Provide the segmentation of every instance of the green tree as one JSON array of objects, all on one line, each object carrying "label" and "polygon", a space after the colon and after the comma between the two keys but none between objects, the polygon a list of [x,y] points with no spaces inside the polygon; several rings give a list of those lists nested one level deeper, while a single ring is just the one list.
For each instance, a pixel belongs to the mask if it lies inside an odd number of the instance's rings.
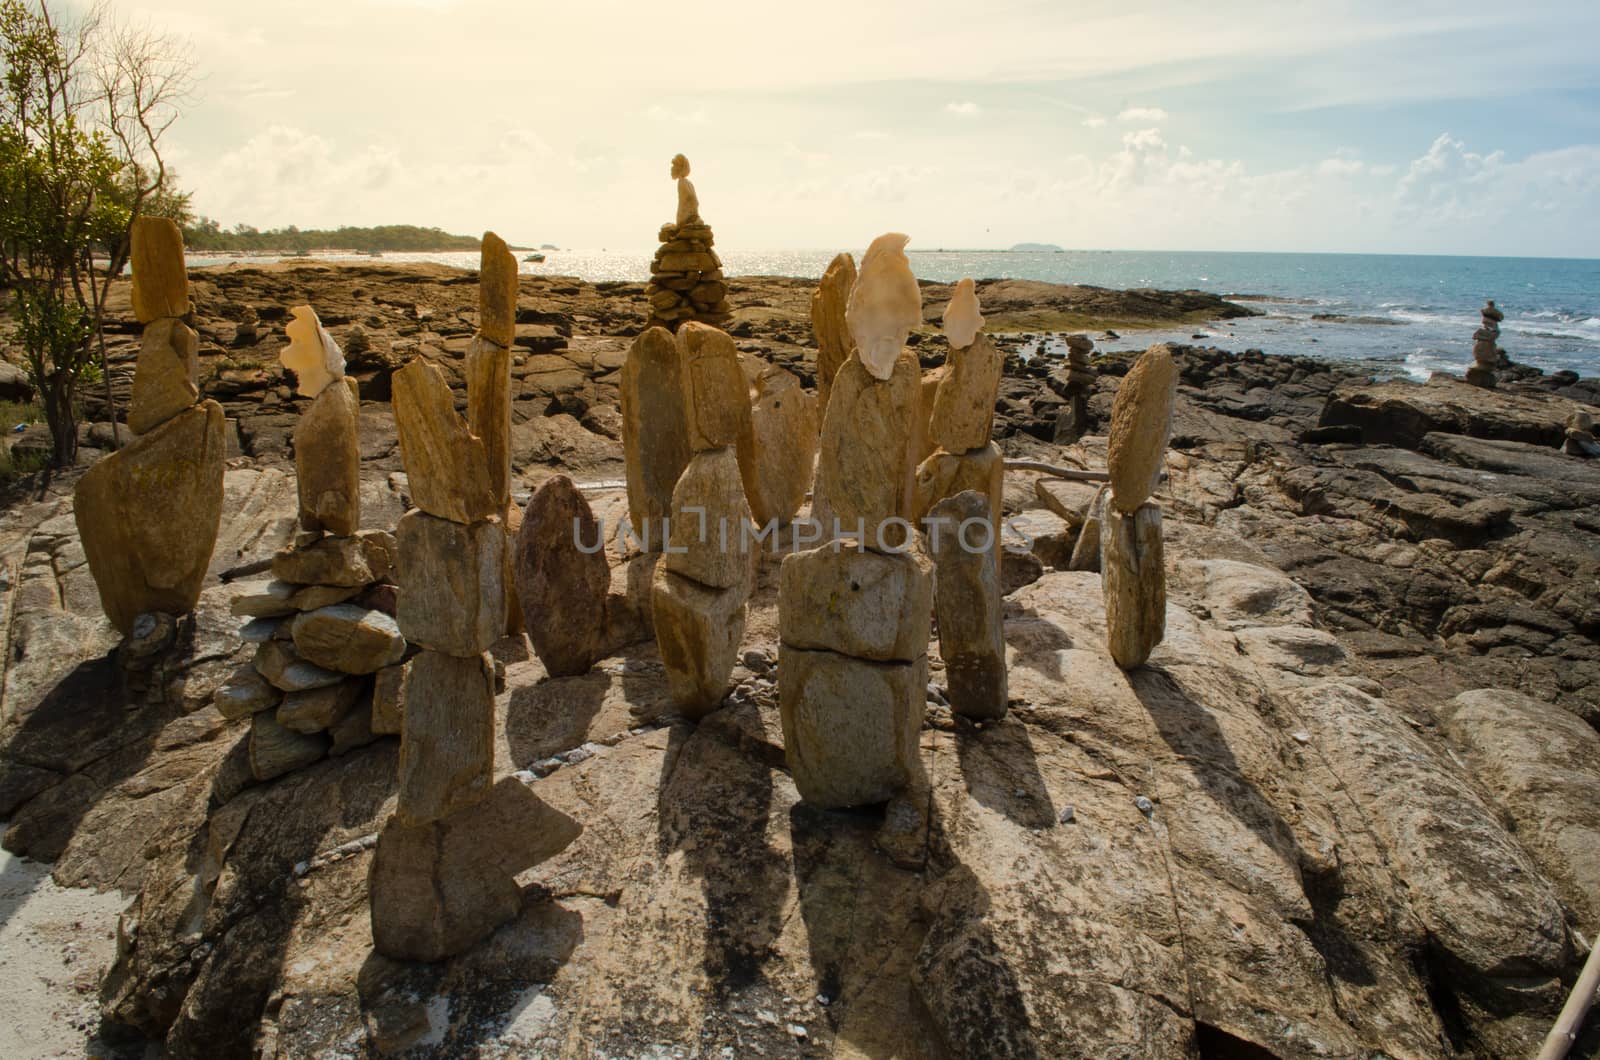
[{"label": "green tree", "polygon": [[157,209],[187,221],[187,197],[178,193],[158,147],[184,99],[191,67],[187,54],[159,34],[111,22],[102,3],[76,19],[64,18],[48,0],[0,0],[0,282],[11,289],[18,340],[52,434],[55,464],[69,465],[76,457],[78,387],[105,369],[104,310],[111,282],[128,263],[130,230],[137,215]]}]

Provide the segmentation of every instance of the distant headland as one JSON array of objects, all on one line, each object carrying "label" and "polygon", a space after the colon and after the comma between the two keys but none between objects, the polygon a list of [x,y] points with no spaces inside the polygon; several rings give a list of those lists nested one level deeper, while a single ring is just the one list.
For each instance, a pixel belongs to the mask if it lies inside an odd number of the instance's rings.
[{"label": "distant headland", "polygon": [[[431,252],[474,251],[481,248],[479,237],[450,234],[438,228],[409,225],[385,225],[370,227],[341,226],[335,229],[302,229],[292,226],[263,231],[243,223],[227,230],[214,220],[202,217],[198,222],[183,229],[185,248],[191,252],[231,252],[281,254],[307,253],[321,251],[392,252]],[[511,247],[516,250],[531,248]]]}]

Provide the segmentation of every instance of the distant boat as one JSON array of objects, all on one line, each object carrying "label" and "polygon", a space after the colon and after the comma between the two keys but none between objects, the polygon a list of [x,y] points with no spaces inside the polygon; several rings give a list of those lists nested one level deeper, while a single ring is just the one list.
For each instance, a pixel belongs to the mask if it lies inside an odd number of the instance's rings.
[{"label": "distant boat", "polygon": [[530,263],[542,263],[547,259],[543,253],[535,252],[527,255],[523,260]]}]

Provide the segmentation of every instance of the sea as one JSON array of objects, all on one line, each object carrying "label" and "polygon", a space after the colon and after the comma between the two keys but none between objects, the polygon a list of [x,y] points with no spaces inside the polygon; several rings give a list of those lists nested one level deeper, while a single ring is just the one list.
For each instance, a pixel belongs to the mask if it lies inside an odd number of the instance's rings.
[{"label": "sea", "polygon": [[[1198,289],[1232,297],[1263,315],[1174,330],[1125,332],[1117,338],[1094,336],[1101,350],[1136,348],[1162,340],[1356,363],[1380,377],[1428,378],[1435,371],[1462,374],[1471,363],[1470,349],[1484,299],[1493,298],[1505,314],[1500,344],[1513,360],[1551,371],[1570,370],[1586,376],[1600,375],[1600,260],[1392,255],[1213,252],[911,250],[909,256],[916,276],[932,281],[1013,278],[1117,288]],[[522,261],[525,274],[574,276],[589,281],[647,281],[653,248],[633,250],[543,250],[543,262]],[[836,251],[749,251],[717,247],[727,275],[820,276]],[[383,261],[426,261],[475,269],[477,253],[395,253],[383,254]],[[1061,352],[1057,341],[1044,336],[1024,352]],[[370,255],[318,254],[312,260],[374,261]],[[217,264],[240,259],[191,254],[190,265]]]}]

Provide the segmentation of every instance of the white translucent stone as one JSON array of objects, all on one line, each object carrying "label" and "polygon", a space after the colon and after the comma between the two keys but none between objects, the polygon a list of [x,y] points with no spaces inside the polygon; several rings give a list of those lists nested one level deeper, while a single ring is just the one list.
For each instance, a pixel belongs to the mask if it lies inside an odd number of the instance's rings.
[{"label": "white translucent stone", "polygon": [[959,280],[942,317],[943,329],[952,349],[962,349],[971,345],[986,321],[981,313],[973,279],[969,277]]},{"label": "white translucent stone", "polygon": [[280,352],[280,362],[294,372],[298,381],[297,392],[302,396],[315,397],[331,382],[345,375],[345,362],[342,352],[332,337],[322,326],[319,319],[310,306],[299,306],[292,309],[293,318],[285,327],[290,344]]},{"label": "white translucent stone", "polygon": [[921,295],[904,250],[910,236],[890,232],[875,239],[863,256],[858,276],[846,309],[846,321],[864,366],[874,378],[888,381],[909,334],[921,321]]}]

